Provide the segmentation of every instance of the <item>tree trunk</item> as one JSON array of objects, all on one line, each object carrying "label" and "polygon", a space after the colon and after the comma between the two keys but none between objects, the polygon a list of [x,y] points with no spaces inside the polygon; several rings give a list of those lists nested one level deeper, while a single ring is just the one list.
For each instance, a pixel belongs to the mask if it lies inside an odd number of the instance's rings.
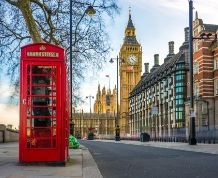
[{"label": "tree trunk", "polygon": [[19,3],[19,7],[22,13],[24,18],[31,37],[34,44],[35,43],[42,42],[42,39],[37,26],[35,20],[33,16],[32,11],[30,7],[30,0],[22,0],[18,1]]}]

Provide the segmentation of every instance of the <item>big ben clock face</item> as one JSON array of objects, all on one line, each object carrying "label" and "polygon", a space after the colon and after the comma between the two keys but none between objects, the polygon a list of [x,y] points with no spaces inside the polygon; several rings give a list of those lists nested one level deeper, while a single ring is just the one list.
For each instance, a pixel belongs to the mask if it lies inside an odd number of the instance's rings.
[{"label": "big ben clock face", "polygon": [[137,60],[137,57],[134,55],[130,55],[128,58],[128,62],[132,65],[136,64]]}]

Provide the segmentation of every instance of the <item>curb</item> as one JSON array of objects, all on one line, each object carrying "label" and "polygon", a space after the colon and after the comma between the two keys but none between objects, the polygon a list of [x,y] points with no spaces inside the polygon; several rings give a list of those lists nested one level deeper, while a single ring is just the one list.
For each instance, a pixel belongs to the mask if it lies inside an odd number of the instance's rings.
[{"label": "curb", "polygon": [[82,156],[82,166],[83,178],[103,178],[102,174],[100,172],[96,163],[88,149],[89,148],[87,148],[83,146],[81,146],[82,152],[83,153]]}]

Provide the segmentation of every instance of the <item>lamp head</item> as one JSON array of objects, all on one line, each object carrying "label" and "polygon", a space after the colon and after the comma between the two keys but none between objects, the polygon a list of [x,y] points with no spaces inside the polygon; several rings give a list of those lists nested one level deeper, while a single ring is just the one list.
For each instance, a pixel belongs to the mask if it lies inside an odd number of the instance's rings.
[{"label": "lamp head", "polygon": [[92,7],[94,6],[89,5],[85,12],[87,15],[91,16],[95,14],[96,12],[94,8]]}]

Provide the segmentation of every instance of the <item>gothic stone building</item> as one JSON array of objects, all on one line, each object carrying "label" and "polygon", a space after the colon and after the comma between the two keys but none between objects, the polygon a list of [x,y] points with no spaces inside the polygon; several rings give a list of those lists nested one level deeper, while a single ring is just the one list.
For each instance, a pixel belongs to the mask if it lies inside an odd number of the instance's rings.
[{"label": "gothic stone building", "polygon": [[110,113],[112,114],[117,113],[117,94],[116,85],[112,92],[111,93],[111,89],[108,89],[107,92],[105,87],[104,86],[101,92],[100,85],[98,85],[98,90],[96,96],[96,98],[94,104],[94,113]]},{"label": "gothic stone building", "polygon": [[89,132],[93,132],[94,133],[96,138],[114,139],[115,131],[115,119],[117,110],[116,89],[116,85],[112,92],[109,88],[106,92],[106,90],[105,86],[101,91],[100,86],[100,85],[98,85],[98,89],[96,95],[94,105],[94,113],[83,113],[82,109],[74,113],[75,119],[75,135],[78,137],[87,137],[87,136]]}]

